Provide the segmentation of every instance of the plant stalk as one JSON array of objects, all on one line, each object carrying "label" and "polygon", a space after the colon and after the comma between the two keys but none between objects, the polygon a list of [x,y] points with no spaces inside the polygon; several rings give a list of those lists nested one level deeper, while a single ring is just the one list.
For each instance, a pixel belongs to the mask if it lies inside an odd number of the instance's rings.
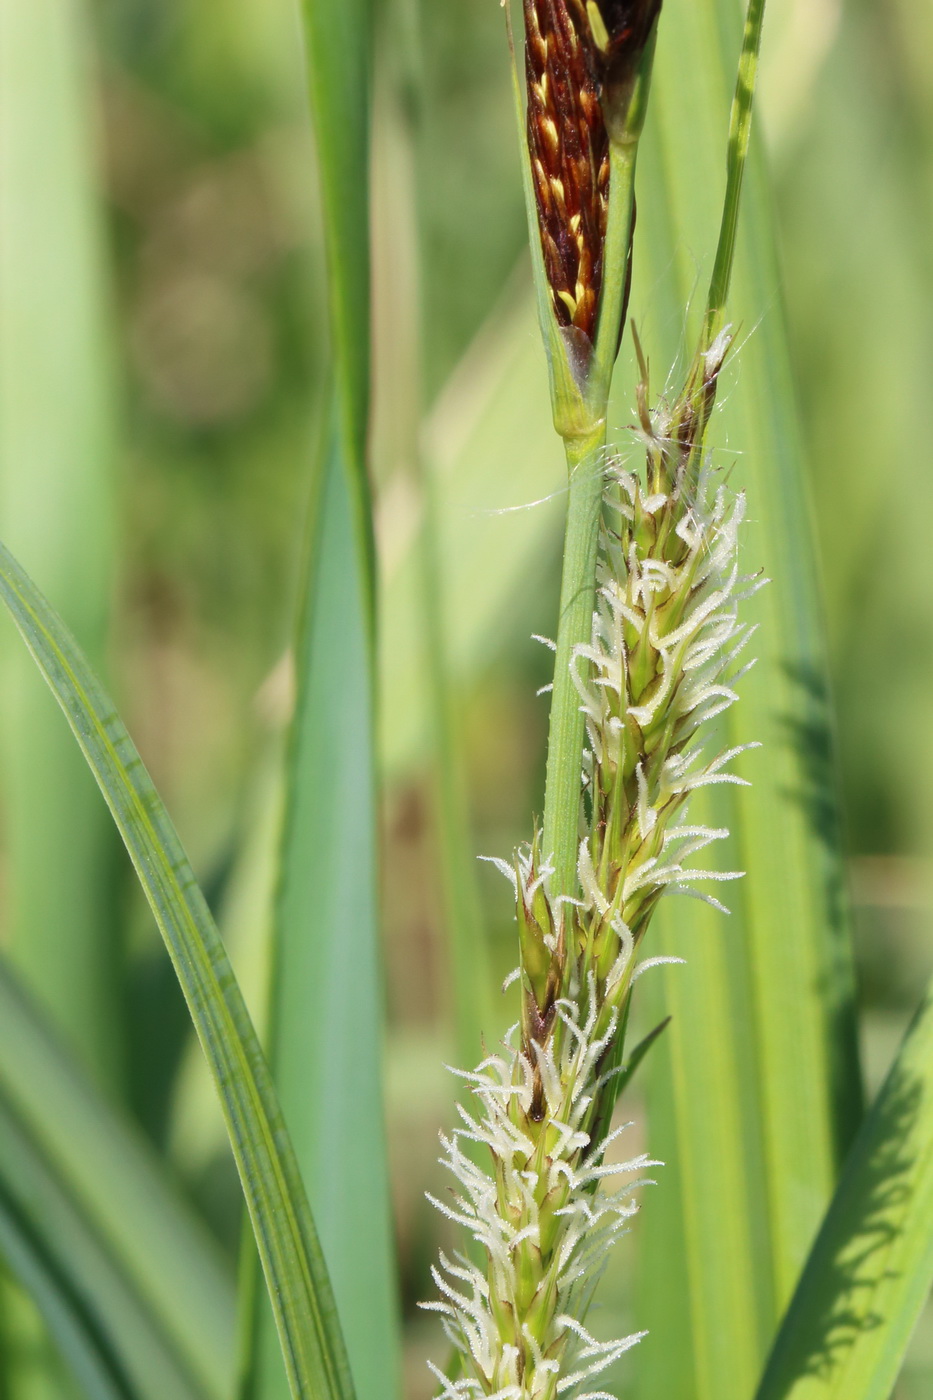
[{"label": "plant stalk", "polygon": [[729,291],[735,252],[740,201],[751,132],[752,116],[765,7],[765,0],[750,0],[746,16],[743,43],[731,113],[728,149],[727,180],[719,242],[710,286],[707,309],[701,341],[701,353],[709,349],[722,327],[724,309]]},{"label": "plant stalk", "polygon": [[[542,855],[555,866],[550,889],[555,897],[575,894],[584,721],[571,671],[574,648],[590,643],[595,595],[596,563],[602,500],[607,408],[612,372],[625,313],[627,272],[633,232],[634,186],[637,141],[612,144],[610,199],[602,307],[584,417],[589,418],[589,431],[564,437],[569,477],[569,497],[565,533],[557,645],[550,716]],[[555,424],[561,427],[561,405],[555,401]]]},{"label": "plant stalk", "polygon": [[579,695],[573,681],[571,667],[575,647],[589,643],[591,637],[602,495],[606,427],[603,419],[589,436],[565,440],[569,473],[569,497],[565,534],[559,618],[549,732],[542,854],[555,865],[550,889],[553,896],[575,895],[584,725]]}]

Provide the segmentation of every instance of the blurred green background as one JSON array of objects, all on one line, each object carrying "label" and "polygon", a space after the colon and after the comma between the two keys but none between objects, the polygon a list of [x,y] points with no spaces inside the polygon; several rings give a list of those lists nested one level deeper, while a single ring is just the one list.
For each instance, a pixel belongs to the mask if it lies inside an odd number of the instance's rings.
[{"label": "blurred green background", "polygon": [[[0,531],[107,668],[125,716],[208,890],[256,1015],[262,1016],[267,926],[280,802],[279,765],[292,692],[288,655],[312,467],[327,388],[326,276],[297,26],[290,0],[103,0],[49,9],[50,45],[32,75],[41,94],[54,89],[74,165],[90,175],[32,229],[4,214],[0,301],[5,316]],[[562,458],[549,430],[544,369],[531,311],[520,179],[502,15],[494,0],[380,0],[374,150],[375,422],[372,445],[380,568],[384,919],[388,1014],[387,1105],[406,1324],[406,1396],[430,1395],[424,1356],[444,1357],[435,1321],[417,1313],[440,1228],[422,1193],[436,1181],[437,1128],[450,1120],[453,1086],[442,1065],[458,1055],[438,848],[418,539],[428,491],[438,515],[443,634],[475,851],[506,856],[542,805],[548,655],[530,636],[554,628]],[[921,0],[771,0],[760,100],[822,572],[856,932],[866,1078],[877,1085],[933,966],[933,475],[926,432],[933,354],[933,9]],[[240,1220],[237,1186],[218,1114],[164,953],[81,769],[50,769],[45,793],[80,812],[93,858],[74,860],[84,906],[67,883],[30,905],[28,861],[55,837],[30,828],[16,797],[38,773],[30,745],[60,722],[3,628],[3,938],[109,1093],[129,1104],[234,1256]],[[64,332],[50,422],[89,454],[85,470],[17,414],[32,361],[26,314],[45,295]],[[29,929],[79,920],[81,907],[100,910],[118,954],[109,1002],[82,1004],[79,928],[73,968]],[[472,874],[489,942],[488,996],[513,964],[506,886],[484,866]],[[933,1388],[933,1325],[920,1327],[902,1383],[902,1400],[918,1400]],[[0,125],[0,173],[29,177],[22,153]],[[43,1352],[41,1331],[21,1304],[23,1354]],[[626,1308],[624,1256],[607,1289],[608,1306]],[[628,421],[629,383],[619,397],[619,435]],[[7,93],[31,74],[3,72]]]}]

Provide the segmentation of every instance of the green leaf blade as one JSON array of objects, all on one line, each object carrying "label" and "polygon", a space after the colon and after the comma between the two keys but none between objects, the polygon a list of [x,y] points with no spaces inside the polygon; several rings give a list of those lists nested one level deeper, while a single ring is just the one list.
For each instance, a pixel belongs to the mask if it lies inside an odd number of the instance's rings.
[{"label": "green leaf blade", "polygon": [[[753,787],[697,803],[690,816],[733,831],[720,853],[723,868],[747,872],[729,892],[730,919],[682,902],[662,908],[657,931],[660,951],[685,957],[688,967],[664,971],[662,1009],[673,1014],[672,1032],[659,1049],[648,1107],[650,1150],[673,1165],[645,1208],[640,1324],[652,1332],[636,1357],[640,1400],[675,1394],[688,1400],[742,1400],[752,1391],[782,1310],[795,1283],[861,1113],[849,930],[835,794],[825,652],[796,417],[773,248],[770,203],[759,150],[753,138],[738,234],[737,259],[726,319],[740,329],[740,342],[710,430],[715,457],[732,487],[746,490],[749,507],[741,562],[772,580],[744,609],[760,627],[753,644],[758,660],[723,728],[723,745],[760,742],[764,748],[741,759],[740,771]],[[696,249],[713,247],[723,185],[708,174],[725,168],[728,103],[741,44],[740,15],[732,3],[690,5],[670,0],[661,20],[653,101],[658,120],[641,158],[640,237],[636,242],[636,317],[663,340],[661,374],[685,351],[677,342],[686,304],[691,328],[698,321]],[[671,1350],[663,1343],[688,1324],[691,1344]],[[688,1268],[672,1269],[671,1250],[679,1252]],[[678,296],[665,296],[672,279]]]},{"label": "green leaf blade", "polygon": [[[6,0],[0,3],[0,533],[64,601],[68,623],[98,666],[104,656],[114,573],[114,477],[116,410],[103,211],[100,206],[87,7],[44,0],[25,6]],[[117,929],[110,886],[115,837],[84,766],[18,642],[4,637],[0,651],[0,750],[2,754],[7,936],[13,958],[101,1083],[118,1091],[122,1068]]]},{"label": "green leaf blade", "polygon": [[233,1374],[234,1306],[233,1281],[203,1227],[172,1189],[146,1144],[110,1109],[67,1056],[4,962],[0,962],[0,1248],[25,1286],[32,1290],[63,1354],[79,1375],[93,1376],[101,1393],[130,1394],[154,1400],[169,1393],[183,1400],[226,1400]]},{"label": "green leaf blade", "polygon": [[372,608],[374,581],[374,552],[366,459],[370,390],[370,289],[368,172],[372,9],[371,0],[302,0],[301,10],[308,62],[307,67],[319,166],[330,279],[331,323],[334,342],[339,412],[339,437],[343,446],[357,543],[366,569],[368,606]]},{"label": "green leaf blade", "polygon": [[[335,447],[327,462],[315,572],[299,651],[300,693],[291,735],[290,790],[282,853],[269,1044],[277,1083],[292,1130],[303,1177],[315,1211],[349,1349],[355,1383],[361,1395],[376,1400],[394,1392],[398,1348],[397,1313],[380,1063],[383,1015],[376,890],[376,848],[371,659],[365,628],[362,574],[352,568],[354,536],[345,472]],[[257,1319],[249,1394],[263,1397],[283,1395],[281,1367],[268,1316]]]},{"label": "green leaf blade", "polygon": [[102,791],[130,855],[174,965],[216,1084],[269,1287],[294,1396],[349,1399],[353,1393],[326,1271],[294,1157],[262,1051],[224,949],[180,842],[125,728],[66,629],[7,550],[0,546],[0,592],[34,657],[63,710]]},{"label": "green leaf blade", "polygon": [[[269,1014],[270,1059],[297,1148],[299,1166],[318,1221],[347,1343],[355,1384],[363,1400],[382,1400],[396,1391],[399,1362],[398,1318],[381,1075],[384,1012],[379,939],[375,723],[375,567],[367,456],[370,388],[369,146],[372,7],[369,0],[305,0],[301,7],[328,256],[336,406],[313,484],[296,656],[297,697],[290,738],[285,819],[272,955],[273,974]],[[250,1324],[244,1393],[252,1400],[275,1400],[286,1393],[268,1309],[259,1297]]]},{"label": "green leaf blade", "polygon": [[756,1400],[889,1400],[913,1330],[933,1283],[933,989],[929,990],[912,1024],[899,1054],[859,1134],[776,1341]]}]

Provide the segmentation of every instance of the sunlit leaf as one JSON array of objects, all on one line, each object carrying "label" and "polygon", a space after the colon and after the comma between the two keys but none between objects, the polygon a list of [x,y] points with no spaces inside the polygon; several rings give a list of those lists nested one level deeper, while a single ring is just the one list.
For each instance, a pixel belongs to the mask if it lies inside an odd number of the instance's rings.
[{"label": "sunlit leaf", "polygon": [[[297,698],[289,748],[285,826],[272,956],[273,981],[269,1015],[269,1053],[330,1270],[356,1385],[363,1400],[381,1400],[395,1392],[399,1344],[381,1077],[383,1025],[378,929],[374,681],[375,616],[372,529],[367,463],[369,411],[369,144],[371,12],[370,0],[307,0],[302,9],[330,276],[331,327],[334,350],[334,413],[313,485],[300,625],[296,646]],[[257,1298],[245,1389],[256,1400],[271,1400],[286,1393],[267,1307]]]},{"label": "sunlit leaf", "polygon": [[780,1331],[757,1395],[759,1400],[888,1400],[896,1381],[912,1331],[933,1283],[933,995],[929,991],[846,1162],[845,1170]]},{"label": "sunlit leaf", "polygon": [[[640,1322],[653,1330],[637,1357],[641,1400],[668,1395],[739,1400],[750,1393],[831,1191],[860,1113],[848,928],[835,798],[825,659],[796,415],[779,301],[766,182],[754,150],[740,219],[738,259],[727,319],[745,330],[711,436],[730,483],[747,491],[750,512],[743,557],[749,570],[761,568],[772,581],[746,607],[760,627],[753,644],[759,659],[729,717],[728,743],[763,742],[763,749],[742,759],[752,789],[694,806],[734,832],[721,859],[747,876],[730,890],[731,919],[683,901],[663,907],[657,937],[662,951],[687,957],[687,968],[666,967],[658,978],[659,1005],[674,1018],[656,1056],[649,1110],[650,1148],[671,1164],[644,1214]],[[682,348],[683,317],[714,248],[723,183],[708,172],[724,171],[728,102],[740,42],[739,11],[732,3],[692,5],[670,0],[661,24],[653,126],[642,155],[634,313],[651,346],[656,390]],[[665,1340],[686,1330],[689,1344],[672,1348]]]},{"label": "sunlit leaf", "polygon": [[[85,7],[42,0],[26,5],[4,0],[0,4],[0,534],[61,599],[69,625],[98,667],[104,655],[114,561],[113,509],[115,410],[102,223]],[[114,836],[88,773],[26,655],[11,633],[3,636],[0,704],[8,945],[15,961],[100,1081],[116,1088],[121,1080],[116,923],[111,888]]]}]

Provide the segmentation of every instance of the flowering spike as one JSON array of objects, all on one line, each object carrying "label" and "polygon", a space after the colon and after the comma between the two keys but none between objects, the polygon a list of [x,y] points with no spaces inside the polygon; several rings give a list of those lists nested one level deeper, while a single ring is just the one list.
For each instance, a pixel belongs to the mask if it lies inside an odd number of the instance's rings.
[{"label": "flowering spike", "polygon": [[[606,1047],[592,1010],[582,1022],[576,1006],[560,1005],[561,1045],[539,1050],[542,1076],[548,1087],[545,1115],[537,1125],[530,1121],[533,1098],[530,1067],[521,1051],[494,1058],[471,1079],[484,1112],[475,1121],[477,1139],[489,1150],[494,1165],[491,1175],[474,1164],[460,1146],[461,1132],[443,1139],[445,1162],[458,1186],[450,1206],[435,1202],[446,1215],[465,1223],[488,1263],[484,1271],[464,1259],[453,1263],[441,1255],[441,1268],[433,1271],[440,1298],[424,1306],[441,1314],[448,1338],[466,1358],[474,1379],[454,1383],[435,1371],[447,1394],[508,1397],[512,1400],[554,1400],[611,1365],[641,1334],[602,1343],[594,1341],[579,1319],[592,1279],[637,1209],[632,1192],[647,1182],[643,1173],[657,1164],[644,1155],[611,1167],[602,1160],[607,1143],[594,1144],[587,1130],[593,1100],[579,1089],[590,1081]],[[622,1176],[622,1185],[594,1191],[600,1181]]]},{"label": "flowering spike", "polygon": [[589,24],[579,0],[524,0],[526,34],[527,132],[542,248],[555,316],[561,326],[576,328],[593,342],[603,270],[603,256],[608,212],[609,142],[595,75]]},{"label": "flowering spike", "polygon": [[544,1038],[553,1015],[553,1007],[563,981],[564,948],[560,933],[560,925],[546,892],[547,882],[552,870],[548,863],[542,863],[539,848],[539,836],[536,831],[532,844],[516,853],[514,870],[521,970],[524,982],[523,1036],[526,1047]]},{"label": "flowering spike", "polygon": [[[435,1306],[480,1384],[476,1395],[548,1400],[574,1392],[638,1338],[593,1345],[574,1311],[591,1292],[593,1271],[636,1209],[630,1186],[606,1190],[605,1178],[652,1165],[642,1159],[620,1169],[604,1161],[615,1101],[648,1044],[624,1060],[624,1032],[633,985],[642,972],[669,958],[637,958],[652,915],[664,894],[688,895],[724,907],[692,884],[739,879],[739,872],[695,868],[695,857],[729,833],[685,820],[689,794],[702,785],[740,781],[728,766],[750,744],[703,752],[710,719],[736,702],[741,652],[751,633],[738,607],[763,581],[738,572],[738,545],[745,497],[728,495],[706,456],[695,469],[674,426],[683,423],[688,387],[673,405],[645,414],[646,480],[616,463],[606,469],[606,494],[618,524],[603,529],[592,639],[573,656],[575,684],[586,724],[585,827],[577,859],[578,898],[551,896],[552,865],[542,855],[539,834],[505,867],[515,889],[523,994],[520,1040],[466,1077],[483,1112],[461,1114],[464,1127],[442,1142],[460,1193],[439,1209],[468,1228],[485,1253],[486,1269],[464,1276],[446,1264]],[[484,1173],[465,1153],[467,1142],[486,1145],[492,1169]]]},{"label": "flowering spike", "polygon": [[[641,131],[641,115],[629,123],[631,105],[641,67],[661,6],[661,0],[524,0],[527,140],[544,265],[554,315],[559,326],[576,335],[575,353],[585,360],[595,343],[604,275],[610,207],[611,143],[636,144]],[[624,321],[628,292],[629,266],[622,303],[616,307],[616,346]],[[631,225],[623,255],[631,262]]]},{"label": "flowering spike", "polygon": [[[439,1313],[467,1374],[450,1379],[434,1368],[444,1400],[612,1400],[589,1384],[644,1334],[598,1343],[583,1325],[601,1263],[637,1209],[632,1183],[607,1188],[606,1182],[657,1165],[644,1156],[619,1165],[605,1158],[622,1129],[610,1130],[615,1102],[665,1021],[623,1058],[633,984],[643,971],[676,958],[637,958],[654,909],[664,894],[684,894],[724,908],[692,882],[739,879],[739,872],[696,869],[693,858],[727,832],[686,822],[686,802],[697,787],[742,781],[728,766],[750,744],[705,753],[713,719],[738,701],[736,685],[749,666],[739,659],[754,629],[739,619],[739,607],[765,580],[739,572],[738,543],[745,501],[717,480],[703,442],[722,366],[733,339],[713,295],[700,344],[679,397],[650,411],[645,357],[635,343],[643,380],[636,393],[645,476],[606,462],[600,420],[624,294],[621,270],[630,249],[634,152],[643,117],[659,0],[525,0],[528,131],[543,259],[533,255],[551,365],[556,424],[567,440],[572,482],[554,687],[544,833],[518,852],[512,865],[496,862],[515,888],[523,1011],[501,1049],[463,1077],[480,1108],[458,1107],[462,1127],[442,1139],[444,1165],[457,1183],[449,1203],[433,1202],[474,1237],[483,1267],[459,1255],[432,1272],[440,1297],[426,1306]],[[555,369],[554,338],[560,339],[543,293],[542,260],[565,349],[587,348],[571,394]],[[763,0],[751,0],[743,74],[756,54]],[[606,206],[600,172],[608,149],[611,186]],[[737,204],[738,181],[731,177],[725,220]],[[473,1158],[477,1145],[489,1150],[488,1171]],[[567,411],[565,399],[585,408],[590,418]],[[614,525],[598,529],[602,507]],[[737,105],[746,100],[741,73]]]}]

